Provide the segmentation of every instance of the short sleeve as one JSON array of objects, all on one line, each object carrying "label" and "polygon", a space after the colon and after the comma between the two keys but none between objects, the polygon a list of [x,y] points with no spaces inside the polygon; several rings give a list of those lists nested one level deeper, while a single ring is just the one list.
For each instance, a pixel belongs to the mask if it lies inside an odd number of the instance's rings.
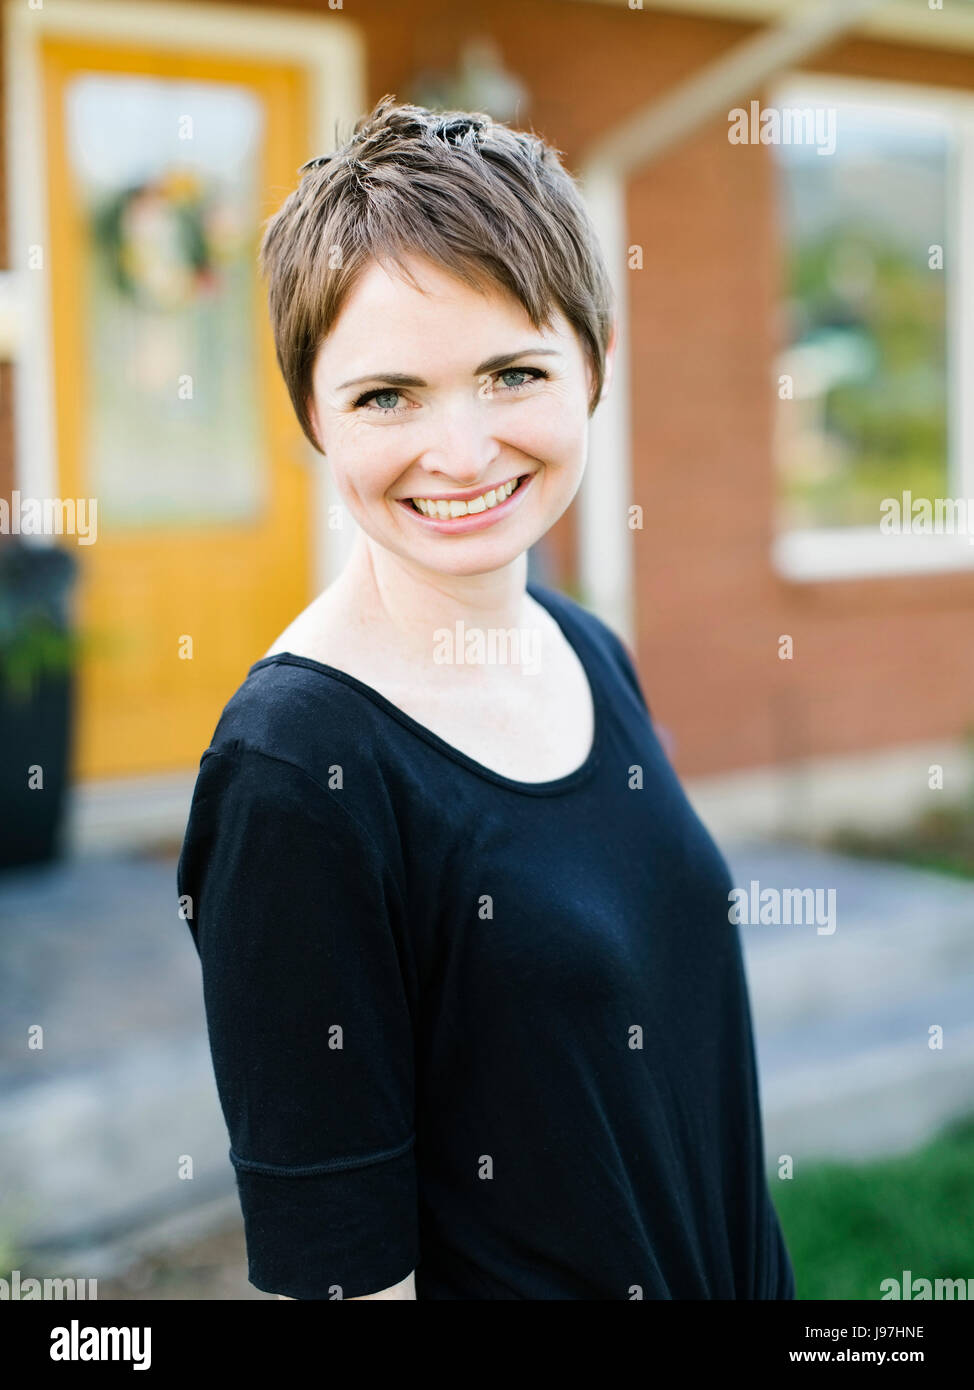
[{"label": "short sleeve", "polygon": [[652,719],[652,713],[636,667],[635,655],[627,642],[606,623],[599,619],[600,626],[606,635],[622,676]]},{"label": "short sleeve", "polygon": [[203,755],[177,872],[178,890],[201,962],[209,1044],[243,1214],[250,1282],[260,1290],[305,1299],[354,1298],[386,1288],[403,1280],[418,1263],[418,1226],[414,1144],[414,1044],[409,999],[401,956],[402,898],[372,837],[341,801],[346,792],[322,787],[302,769],[244,746]]}]

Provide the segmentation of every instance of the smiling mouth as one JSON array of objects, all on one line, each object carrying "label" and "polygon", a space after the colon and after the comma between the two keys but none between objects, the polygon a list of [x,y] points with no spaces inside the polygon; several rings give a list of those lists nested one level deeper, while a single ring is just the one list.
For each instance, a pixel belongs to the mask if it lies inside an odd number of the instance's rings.
[{"label": "smiling mouth", "polygon": [[439,519],[452,519],[468,515],[473,515],[488,511],[503,504],[523,483],[531,475],[526,474],[505,483],[478,496],[461,501],[440,499],[410,498],[409,503],[415,510],[428,517]]}]

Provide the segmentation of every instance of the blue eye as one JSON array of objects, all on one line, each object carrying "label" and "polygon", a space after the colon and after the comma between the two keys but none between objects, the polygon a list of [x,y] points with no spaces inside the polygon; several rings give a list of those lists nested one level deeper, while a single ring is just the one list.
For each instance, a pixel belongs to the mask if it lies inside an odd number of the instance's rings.
[{"label": "blue eye", "polygon": [[[402,393],[397,388],[376,388],[365,393],[353,402],[356,409],[366,406],[371,401],[376,400],[376,409],[372,412],[390,415],[401,414],[406,407],[384,406],[378,403],[382,397],[400,397]],[[506,387],[506,391],[513,392],[521,390],[535,380],[547,379],[548,373],[541,369],[533,367],[515,368],[511,367],[495,373],[497,377],[521,376],[528,379]]]},{"label": "blue eye", "polygon": [[[380,388],[366,393],[354,402],[356,408],[361,406],[374,398],[384,397],[398,397],[401,393],[393,388]],[[389,407],[379,406],[380,412],[388,414],[397,413],[395,407]]]},{"label": "blue eye", "polygon": [[503,377],[511,375],[528,375],[528,380],[507,388],[511,390],[521,390],[533,380],[546,379],[548,374],[541,369],[524,367],[526,368],[511,368],[505,369],[497,374]]}]

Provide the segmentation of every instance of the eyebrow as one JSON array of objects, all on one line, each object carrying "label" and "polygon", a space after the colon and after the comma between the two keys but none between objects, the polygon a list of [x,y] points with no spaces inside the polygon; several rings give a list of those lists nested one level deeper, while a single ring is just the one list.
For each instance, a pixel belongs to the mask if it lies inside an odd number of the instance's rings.
[{"label": "eyebrow", "polygon": [[[530,347],[516,352],[502,354],[488,359],[475,369],[474,376],[500,370],[526,355],[560,356],[564,355],[556,349],[536,347]],[[388,372],[378,372],[343,382],[337,389],[342,390],[349,387],[373,381],[382,381],[398,386],[425,388],[428,383],[422,379],[400,373]]]}]

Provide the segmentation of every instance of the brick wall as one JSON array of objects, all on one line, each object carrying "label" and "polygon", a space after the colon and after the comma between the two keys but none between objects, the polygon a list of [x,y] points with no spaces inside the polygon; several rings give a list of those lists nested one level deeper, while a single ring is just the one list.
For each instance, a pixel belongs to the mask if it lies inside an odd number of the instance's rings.
[{"label": "brick wall", "polygon": [[[779,321],[777,306],[782,275],[771,152],[762,146],[730,146],[723,117],[639,175],[630,185],[629,241],[644,246],[644,270],[630,272],[635,496],[644,509],[645,529],[635,537],[639,661],[654,714],[675,736],[675,762],[684,774],[707,774],[799,756],[842,754],[961,734],[974,722],[974,572],[797,584],[782,580],[772,569],[774,359]],[[809,62],[815,71],[974,88],[974,57],[856,41]],[[786,632],[795,640],[794,660],[779,661],[776,642]]]}]

